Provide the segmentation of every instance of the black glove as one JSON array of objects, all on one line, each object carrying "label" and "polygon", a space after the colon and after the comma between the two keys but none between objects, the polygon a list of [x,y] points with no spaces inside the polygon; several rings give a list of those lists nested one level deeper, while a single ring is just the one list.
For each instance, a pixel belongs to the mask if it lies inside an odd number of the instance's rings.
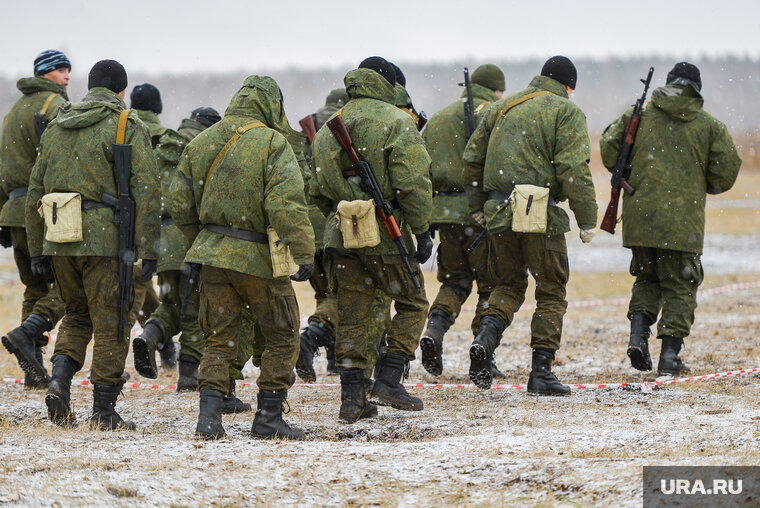
[{"label": "black glove", "polygon": [[52,256],[36,256],[31,259],[31,270],[34,275],[42,277],[49,279],[53,277]]},{"label": "black glove", "polygon": [[290,276],[290,279],[294,281],[300,282],[308,280],[313,274],[315,269],[314,264],[308,264],[304,265],[299,265],[299,269],[297,273]]},{"label": "black glove", "polygon": [[143,282],[147,282],[151,280],[157,269],[157,260],[149,259],[143,259],[142,264],[142,268],[140,276],[140,280]]},{"label": "black glove", "polygon": [[417,249],[415,253],[415,258],[417,262],[421,264],[426,262],[430,257],[432,253],[433,247],[433,242],[430,235],[429,230],[419,235],[416,235],[417,243]]},{"label": "black glove", "polygon": [[10,230],[5,228],[0,228],[0,245],[4,248],[8,248],[12,247],[12,244]]}]

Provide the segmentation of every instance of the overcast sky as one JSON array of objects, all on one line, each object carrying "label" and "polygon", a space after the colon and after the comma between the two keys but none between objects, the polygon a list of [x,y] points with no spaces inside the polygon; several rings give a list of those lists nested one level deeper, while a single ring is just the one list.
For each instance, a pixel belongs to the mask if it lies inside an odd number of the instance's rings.
[{"label": "overcast sky", "polygon": [[293,67],[356,66],[364,57],[377,54],[398,62],[440,62],[465,59],[546,57],[561,53],[573,58],[660,54],[680,57],[733,54],[760,58],[760,2],[728,0],[648,1],[579,0],[483,1],[437,1],[391,0],[367,2],[354,0],[266,1],[183,0],[77,1],[24,0],[3,3],[0,33],[2,72],[13,76],[31,74],[33,58],[43,49],[63,49],[81,73],[99,59],[113,58],[122,62],[129,71],[185,73],[211,71],[278,69]]}]

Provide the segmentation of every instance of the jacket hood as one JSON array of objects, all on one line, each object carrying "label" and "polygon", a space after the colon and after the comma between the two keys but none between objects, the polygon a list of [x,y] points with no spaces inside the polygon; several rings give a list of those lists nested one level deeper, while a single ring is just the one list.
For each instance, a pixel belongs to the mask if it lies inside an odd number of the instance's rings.
[{"label": "jacket hood", "polygon": [[406,88],[399,83],[396,83],[395,88],[395,106],[399,107],[412,109],[413,107],[412,101],[410,96]]},{"label": "jacket hood", "polygon": [[65,99],[68,100],[68,96],[65,87],[61,86],[46,78],[38,77],[33,77],[29,78],[22,78],[17,81],[17,89],[26,95],[43,91],[48,91],[56,93],[60,95]]},{"label": "jacket hood", "polygon": [[158,114],[151,111],[134,109],[137,114],[138,118],[144,123],[149,124],[160,125],[160,120]]},{"label": "jacket hood", "polygon": [[88,127],[99,122],[115,113],[120,113],[127,107],[119,95],[106,88],[98,87],[89,90],[82,102],[74,103],[68,102],[62,105],[55,122],[62,128],[69,129],[78,129]]},{"label": "jacket hood", "polygon": [[653,92],[651,104],[672,118],[687,122],[694,120],[702,110],[704,100],[699,92],[690,85],[683,88],[683,92],[679,95],[666,95],[658,93],[659,88]]},{"label": "jacket hood", "polygon": [[186,129],[201,132],[207,128],[206,126],[195,120],[188,118],[184,118],[181,122],[177,130],[184,130]]},{"label": "jacket hood", "polygon": [[[499,100],[499,96],[492,90],[484,86],[475,83],[471,83],[472,95],[474,99],[479,98],[492,102]],[[466,99],[467,95],[467,90],[464,88],[461,98]],[[477,104],[474,106],[477,107]]]},{"label": "jacket hood", "polygon": [[369,98],[380,100],[395,105],[396,95],[396,90],[389,82],[378,73],[370,69],[360,68],[348,72],[344,78],[344,82],[348,95],[350,99]]}]

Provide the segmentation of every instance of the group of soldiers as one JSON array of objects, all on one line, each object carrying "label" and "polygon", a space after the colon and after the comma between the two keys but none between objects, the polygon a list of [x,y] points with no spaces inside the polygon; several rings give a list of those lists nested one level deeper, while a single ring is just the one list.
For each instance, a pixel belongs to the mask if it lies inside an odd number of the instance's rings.
[{"label": "group of soldiers", "polygon": [[[443,340],[476,283],[479,303],[472,324],[469,377],[479,388],[488,389],[499,372],[493,353],[524,300],[529,274],[536,280],[536,306],[531,325],[532,366],[526,391],[543,396],[570,393],[550,370],[561,339],[569,271],[565,234],[571,230],[567,212],[556,204],[568,200],[584,243],[591,242],[597,222],[597,204],[589,166],[590,144],[584,113],[570,99],[579,78],[574,64],[564,56],[551,57],[525,89],[506,96],[505,73],[493,64],[478,66],[461,97],[427,120],[411,102],[402,70],[382,57],[370,57],[345,75],[345,88],[331,91],[324,107],[301,121],[303,133],[292,129],[284,112],[282,91],[272,77],[248,76],[222,115],[210,107],[199,107],[175,130],[160,126],[161,93],[149,83],[134,87],[129,110],[124,101],[128,82],[125,67],[113,60],[98,61],[89,72],[87,94],[81,102],[69,102],[66,91],[72,64],[63,53],[51,49],[36,57],[33,76],[17,82],[23,95],[4,119],[0,157],[0,245],[12,248],[24,289],[21,325],[2,336],[2,343],[24,369],[26,387],[47,387],[45,401],[51,422],[73,425],[70,388],[92,338],[93,425],[100,429],[136,428],[114,410],[122,386],[131,325],[138,320],[144,330],[131,341],[136,369],[141,376],[157,378],[156,352],[164,368],[179,368],[178,391],[200,391],[196,437],[211,440],[225,436],[221,414],[253,409],[235,396],[235,382],[249,358],[260,370],[252,436],[303,439],[305,433],[282,419],[288,391],[298,377],[315,382],[314,356],[325,347],[329,372],[341,375],[340,420],[349,423],[378,415],[378,404],[409,411],[423,410],[423,403],[402,385],[419,345],[423,367],[435,377],[443,374]],[[704,277],[701,264],[706,194],[726,191],[734,184],[741,162],[725,126],[702,109],[701,78],[698,68],[683,61],[675,65],[642,114],[627,180],[638,190],[623,199],[623,242],[632,251],[631,274],[636,278],[628,314],[631,324],[628,354],[635,369],[652,370],[648,339],[653,322],[663,343],[657,371],[676,375],[688,369],[678,355],[693,322],[697,289]],[[120,195],[117,155],[125,145],[131,146],[127,193],[133,202],[133,250],[127,256],[120,249],[122,207],[105,198]],[[610,169],[615,165],[631,112],[627,111],[607,128],[601,141],[603,163]],[[441,289],[429,306],[419,266],[432,255],[435,231],[440,239],[437,261]],[[291,281],[310,281],[318,306],[299,336],[299,308]],[[126,328],[121,325],[120,270],[141,259],[131,292]],[[43,363],[42,349],[58,323],[50,377]],[[157,271],[159,294],[152,287]]]}]

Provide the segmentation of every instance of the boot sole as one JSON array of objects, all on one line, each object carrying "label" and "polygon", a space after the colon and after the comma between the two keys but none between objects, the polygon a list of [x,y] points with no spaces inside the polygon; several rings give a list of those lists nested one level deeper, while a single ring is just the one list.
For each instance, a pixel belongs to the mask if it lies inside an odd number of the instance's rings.
[{"label": "boot sole", "polygon": [[249,433],[250,437],[257,439],[264,440],[277,440],[300,441],[305,441],[305,433],[298,437],[292,436],[285,436],[277,434],[267,435],[262,435],[251,432]]},{"label": "boot sole", "polygon": [[55,394],[47,394],[44,399],[48,410],[48,417],[53,423],[59,426],[66,427],[75,425],[76,420],[73,414],[63,401],[61,397]]},{"label": "boot sole", "polygon": [[567,396],[571,395],[571,392],[559,392],[543,390],[526,390],[529,395],[534,396]]},{"label": "boot sole", "polygon": [[223,408],[220,410],[221,414],[236,414],[248,412],[252,411],[252,407],[253,406],[249,405],[245,408]]},{"label": "boot sole", "polygon": [[490,362],[485,348],[479,344],[473,344],[470,348],[469,353],[471,362],[469,370],[469,378],[479,389],[490,389],[492,384],[492,377],[490,367]]},{"label": "boot sole", "polygon": [[640,371],[652,371],[652,363],[651,358],[648,353],[646,355],[643,349],[635,346],[629,346],[627,350],[627,355],[631,362],[631,366],[636,369]]},{"label": "boot sole", "polygon": [[25,373],[35,379],[36,383],[48,383],[50,378],[43,365],[40,364],[34,356],[30,357],[27,356],[25,351],[15,343],[15,338],[11,335],[4,335],[1,340],[8,351],[13,350],[19,364],[19,365]]},{"label": "boot sole", "polygon": [[157,378],[158,373],[155,365],[151,361],[147,341],[141,337],[136,337],[133,341],[132,345],[135,368],[141,376],[151,379]]},{"label": "boot sole", "polygon": [[303,364],[299,365],[299,362],[297,362],[295,368],[296,373],[301,380],[305,383],[312,383],[316,382],[316,374],[313,367],[304,366]]},{"label": "boot sole", "polygon": [[422,337],[420,340],[421,358],[421,362],[424,369],[430,374],[434,376],[440,376],[443,370],[442,359],[437,353],[434,340],[430,337]]}]

